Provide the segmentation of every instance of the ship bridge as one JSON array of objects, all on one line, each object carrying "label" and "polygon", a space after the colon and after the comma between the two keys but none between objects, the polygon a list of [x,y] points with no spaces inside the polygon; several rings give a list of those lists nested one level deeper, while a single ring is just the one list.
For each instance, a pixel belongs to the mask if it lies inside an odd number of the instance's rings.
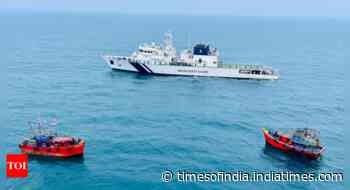
[{"label": "ship bridge", "polygon": [[193,55],[210,55],[211,51],[210,53],[210,48],[208,44],[196,44],[193,48]]}]

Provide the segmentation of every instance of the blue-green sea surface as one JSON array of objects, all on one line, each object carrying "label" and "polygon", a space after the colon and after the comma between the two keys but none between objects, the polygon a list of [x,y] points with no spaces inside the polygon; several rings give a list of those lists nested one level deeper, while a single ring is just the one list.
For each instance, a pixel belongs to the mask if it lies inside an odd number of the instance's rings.
[{"label": "blue-green sea surface", "polygon": [[[275,190],[286,189],[294,190],[345,189],[345,182],[222,182],[161,182],[161,172],[184,170],[191,172],[241,171],[250,172],[256,171],[321,172],[345,172],[345,158],[350,156],[345,151],[345,97],[345,86],[350,77],[345,68],[350,59],[350,21],[346,19],[329,18],[253,17],[142,15],[131,15],[92,13],[0,13],[1,97],[0,117],[2,122],[0,129],[0,189],[13,190],[59,190],[166,189],[200,189]],[[188,47],[188,43],[207,42],[218,48],[224,63],[264,64],[278,69],[281,76],[280,80],[272,81],[238,80],[213,78],[142,76],[131,73],[111,71],[101,58],[101,54],[129,55],[143,42],[160,41],[164,32],[169,30],[173,32],[178,50]],[[35,119],[40,115],[45,118],[58,118],[60,123],[58,130],[62,133],[81,137],[87,141],[84,158],[67,160],[35,158],[29,159],[29,177],[24,179],[10,179],[5,177],[5,155],[9,153],[19,153],[18,144],[29,132],[28,121]],[[321,130],[321,142],[327,147],[323,157],[318,161],[309,161],[266,147],[261,130],[263,128],[284,128],[307,127]]]}]

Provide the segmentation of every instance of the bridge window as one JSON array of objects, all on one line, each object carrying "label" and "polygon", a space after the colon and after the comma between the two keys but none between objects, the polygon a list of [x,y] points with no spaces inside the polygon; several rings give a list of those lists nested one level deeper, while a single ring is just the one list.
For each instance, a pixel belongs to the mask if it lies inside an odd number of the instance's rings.
[{"label": "bridge window", "polygon": [[209,55],[210,51],[209,45],[203,44],[198,44],[194,46],[193,50],[193,54],[196,55]]},{"label": "bridge window", "polygon": [[259,70],[252,70],[251,73],[254,74],[259,74],[257,75],[261,74],[261,71]]},{"label": "bridge window", "polygon": [[239,70],[239,73],[242,74],[251,74],[251,71],[249,70]]},{"label": "bridge window", "polygon": [[149,53],[150,54],[154,52],[149,50],[144,50],[140,49],[139,52],[145,53]]}]

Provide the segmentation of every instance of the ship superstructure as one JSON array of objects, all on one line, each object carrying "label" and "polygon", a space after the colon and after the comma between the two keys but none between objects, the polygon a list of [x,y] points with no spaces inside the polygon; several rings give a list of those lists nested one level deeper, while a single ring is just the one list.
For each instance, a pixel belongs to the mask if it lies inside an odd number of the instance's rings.
[{"label": "ship superstructure", "polygon": [[171,33],[166,33],[163,44],[159,44],[153,43],[140,45],[137,51],[128,56],[116,56],[108,55],[102,56],[112,69],[127,71],[137,72],[142,74],[163,75],[197,76],[218,77],[249,79],[278,79],[279,77],[277,73],[271,68],[259,65],[226,64],[224,64],[220,61],[218,49],[210,47],[208,44],[202,43],[194,45],[192,49],[185,49],[178,55],[173,45]]}]

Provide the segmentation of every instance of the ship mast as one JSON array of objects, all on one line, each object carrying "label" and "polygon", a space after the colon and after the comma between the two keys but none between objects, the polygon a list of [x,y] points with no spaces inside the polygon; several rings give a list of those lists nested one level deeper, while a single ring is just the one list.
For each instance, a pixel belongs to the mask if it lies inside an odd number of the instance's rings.
[{"label": "ship mast", "polygon": [[164,36],[164,48],[168,55],[172,56],[170,57],[175,57],[176,55],[176,50],[173,45],[173,37],[171,33],[172,32],[166,32]]},{"label": "ship mast", "polygon": [[171,33],[170,32],[166,32],[168,33],[165,33],[164,38],[164,44],[166,49],[174,48],[173,47],[173,37]]}]

